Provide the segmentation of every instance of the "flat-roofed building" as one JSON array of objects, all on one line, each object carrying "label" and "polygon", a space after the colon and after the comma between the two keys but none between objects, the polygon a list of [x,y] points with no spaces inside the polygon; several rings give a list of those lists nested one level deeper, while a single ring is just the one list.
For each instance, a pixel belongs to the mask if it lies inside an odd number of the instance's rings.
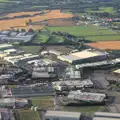
[{"label": "flat-roofed building", "polygon": [[3,51],[8,49],[12,49],[14,47],[10,44],[0,44],[0,51]]},{"label": "flat-roofed building", "polygon": [[52,78],[56,78],[57,76],[58,69],[57,64],[56,62],[48,59],[41,59],[34,61],[28,63],[34,63],[32,75],[32,78],[36,78],[34,79],[41,78],[48,78],[46,79]]},{"label": "flat-roofed building", "polygon": [[67,80],[80,80],[82,76],[82,75],[79,69],[76,69],[76,67],[68,67],[65,69],[65,73],[63,75],[64,79]]},{"label": "flat-roofed building", "polygon": [[88,92],[74,91],[70,91],[67,97],[69,101],[70,100],[83,102],[87,102],[90,103],[88,102],[93,103],[100,103],[104,102],[105,98],[106,100],[106,95],[101,93],[92,93]]},{"label": "flat-roofed building", "polygon": [[8,54],[12,54],[17,52],[17,50],[15,49],[6,49],[8,50],[4,50],[4,53]]},{"label": "flat-roofed building", "polygon": [[22,97],[22,99],[18,99],[17,97],[17,99],[13,98],[3,98],[1,99],[0,100],[0,106],[3,107],[7,107],[5,108],[13,107],[11,108],[16,107],[25,107],[23,106],[28,105],[28,100],[27,99],[23,99]]},{"label": "flat-roofed building", "polygon": [[93,120],[120,120],[120,113],[116,113],[102,112],[95,112],[93,116]]},{"label": "flat-roofed building", "polygon": [[2,59],[7,56],[7,53],[5,53],[1,51],[0,52],[0,58]]},{"label": "flat-roofed building", "polygon": [[27,54],[20,54],[22,55],[9,56],[4,57],[4,61],[5,60],[13,64],[15,64],[19,62],[25,62],[39,58],[39,55]]},{"label": "flat-roofed building", "polygon": [[47,111],[45,114],[45,120],[80,120],[82,114],[78,112],[74,112],[60,111]]},{"label": "flat-roofed building", "polygon": [[28,87],[24,86],[23,87],[21,86],[17,87],[19,88],[12,88],[11,91],[13,97],[21,98],[22,97],[26,98],[27,97],[33,97],[46,96],[50,96],[55,94],[53,89],[47,85],[42,85],[40,86],[31,86],[33,87],[29,86]]},{"label": "flat-roofed building", "polygon": [[5,108],[0,108],[0,120],[15,120],[15,118],[13,114],[12,110]]},{"label": "flat-roofed building", "polygon": [[36,34],[37,33],[25,32],[21,32],[17,33],[16,31],[4,31],[0,33],[0,38],[1,42],[28,42],[33,39]]},{"label": "flat-roofed building", "polygon": [[89,49],[85,50],[79,52],[71,53],[68,55],[61,55],[57,57],[59,59],[63,61],[66,61],[72,64],[78,64],[90,62],[102,60],[105,60],[106,58],[106,54],[108,53],[105,53],[93,50]]},{"label": "flat-roofed building", "polygon": [[55,89],[60,91],[67,90],[78,89],[86,87],[93,87],[93,82],[91,80],[87,79],[82,81],[78,80],[72,81],[71,80],[65,81],[57,81],[52,83]]},{"label": "flat-roofed building", "polygon": [[120,74],[120,69],[118,69],[112,72],[116,73]]}]

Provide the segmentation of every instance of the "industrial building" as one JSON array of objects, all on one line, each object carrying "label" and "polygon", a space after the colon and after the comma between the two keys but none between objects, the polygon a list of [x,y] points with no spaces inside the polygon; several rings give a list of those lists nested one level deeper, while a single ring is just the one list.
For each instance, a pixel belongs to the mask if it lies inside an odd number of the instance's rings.
[{"label": "industrial building", "polygon": [[4,61],[5,60],[15,65],[17,63],[22,61],[23,62],[27,62],[27,61],[39,58],[39,55],[27,54],[20,54],[22,55],[9,56],[4,57]]},{"label": "industrial building", "polygon": [[70,93],[69,91],[68,98],[68,99],[75,100],[77,100],[89,102],[103,102],[105,100],[106,96],[105,94],[97,93],[88,93],[90,92],[86,93],[88,92],[75,91],[71,91]]},{"label": "industrial building", "polygon": [[93,104],[97,104],[104,103],[107,97],[105,94],[99,93],[94,93],[86,92],[82,92],[79,90],[77,91],[70,91],[67,96],[66,98],[66,96],[61,98],[61,99],[63,103],[63,105],[66,101],[66,105],[71,103],[75,103],[84,104],[82,103],[86,104],[84,103],[88,104],[87,103]]},{"label": "industrial building", "polygon": [[12,49],[13,48],[12,44],[0,44],[0,51],[3,51],[8,49]]},{"label": "industrial building", "polygon": [[79,80],[71,81],[70,80],[66,81],[57,81],[52,83],[55,89],[61,91],[67,90],[78,89],[84,88],[87,87],[85,88],[90,87],[88,88],[93,87],[93,82],[91,81],[92,80],[86,79],[82,81]]},{"label": "industrial building", "polygon": [[32,97],[45,96],[50,96],[55,94],[54,90],[53,90],[52,86],[51,86],[48,84],[39,84],[37,85],[32,85],[34,86],[29,85],[23,86],[18,86],[14,88],[9,89],[7,88],[2,88],[0,89],[0,93],[3,98],[7,98],[12,97],[19,98],[23,97],[22,98]]},{"label": "industrial building", "polygon": [[58,67],[57,69],[57,63],[54,61],[47,59],[40,59],[35,61],[33,60],[34,61],[29,61],[29,63],[34,63],[32,75],[32,78],[36,79],[41,78],[56,78],[57,76],[58,69],[57,71]]},{"label": "industrial building", "polygon": [[26,107],[24,106],[28,105],[28,100],[26,99],[20,99],[16,98],[18,99],[12,98],[3,98],[1,99],[0,100],[0,107],[12,108],[17,107],[17,108]]},{"label": "industrial building", "polygon": [[79,69],[77,69],[74,67],[67,67],[65,70],[63,77],[65,80],[80,80],[82,76],[82,75]]},{"label": "industrial building", "polygon": [[71,53],[67,55],[61,55],[57,57],[59,59],[63,61],[65,61],[72,64],[79,64],[83,63],[81,64],[86,63],[99,61],[108,59],[107,58],[107,53],[94,50],[90,49],[86,49],[88,50],[85,50],[77,52]]},{"label": "industrial building", "polygon": [[0,77],[0,85],[4,84],[8,84],[10,79],[11,81],[13,79],[13,75],[11,74],[1,74]]},{"label": "industrial building", "polygon": [[12,110],[5,108],[0,108],[0,120],[15,120],[15,118],[13,114]]},{"label": "industrial building", "polygon": [[47,120],[81,120],[81,113],[77,112],[73,112],[61,111],[47,111],[45,114],[45,115],[44,119]]},{"label": "industrial building", "polygon": [[15,49],[6,49],[8,50],[4,50],[4,53],[9,54],[7,55],[12,54],[16,54],[17,50]]},{"label": "industrial building", "polygon": [[35,36],[36,34],[35,33],[27,32],[21,32],[11,31],[7,30],[9,31],[1,31],[0,34],[0,38],[1,42],[12,42],[10,43],[15,42],[28,42],[32,40]]},{"label": "industrial building", "polygon": [[120,120],[120,113],[115,113],[101,112],[96,112],[95,114],[94,112],[93,119],[94,120]]}]

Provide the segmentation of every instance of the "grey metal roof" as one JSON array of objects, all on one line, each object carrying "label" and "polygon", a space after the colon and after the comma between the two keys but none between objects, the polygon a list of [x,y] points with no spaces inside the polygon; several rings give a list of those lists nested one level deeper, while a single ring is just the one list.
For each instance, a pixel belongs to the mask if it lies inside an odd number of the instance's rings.
[{"label": "grey metal roof", "polygon": [[78,118],[79,119],[81,115],[81,113],[79,112],[74,112],[60,111],[47,111],[45,115],[47,117],[48,116],[61,117],[74,118]]}]

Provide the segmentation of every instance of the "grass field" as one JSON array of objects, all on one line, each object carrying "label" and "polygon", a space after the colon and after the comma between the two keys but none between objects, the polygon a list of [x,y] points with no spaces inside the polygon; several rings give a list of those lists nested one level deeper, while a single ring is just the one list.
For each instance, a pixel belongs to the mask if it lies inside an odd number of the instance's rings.
[{"label": "grass field", "polygon": [[75,107],[63,107],[63,110],[68,111],[73,111],[77,112],[88,113],[90,115],[97,111],[102,111],[106,108],[103,106],[79,106]]},{"label": "grass field", "polygon": [[[90,114],[94,113],[93,112],[105,110],[103,109],[106,107],[102,106],[78,106],[72,107],[64,106],[60,106],[60,110],[67,111],[83,112]],[[38,106],[43,108],[47,108],[51,110],[55,109],[54,108],[52,97],[38,97],[36,98],[32,98],[32,102],[33,106]]]},{"label": "grass field", "polygon": [[110,29],[104,28],[99,26],[89,25],[88,27],[86,26],[80,26],[64,27],[49,27],[47,28],[51,31],[56,31],[67,32],[71,34],[76,36],[83,37],[88,40],[94,40],[92,41],[103,40],[120,40],[120,36],[117,32],[113,31]]},{"label": "grass field", "polygon": [[44,43],[48,40],[49,36],[49,35],[48,31],[42,30],[44,31],[42,31],[39,33],[37,33],[37,38],[36,36],[35,40],[32,41],[32,43],[42,43],[40,42]]},{"label": "grass field", "polygon": [[99,13],[106,12],[111,14],[115,14],[115,9],[114,11],[113,7],[100,7],[99,10],[94,10],[87,8],[85,11],[89,13]]},{"label": "grass field", "polygon": [[40,46],[21,46],[19,49],[27,53],[38,53],[40,49]]},{"label": "grass field", "polygon": [[19,115],[19,119],[22,120],[40,120],[39,113],[34,111],[28,110],[22,110],[20,111],[21,110],[18,111]]},{"label": "grass field", "polygon": [[[43,107],[44,109],[44,107],[53,106],[53,102],[52,97],[48,96],[44,97],[38,97],[34,98],[36,97],[32,98],[32,105],[34,106]],[[52,108],[53,108],[54,107],[52,107]]]}]

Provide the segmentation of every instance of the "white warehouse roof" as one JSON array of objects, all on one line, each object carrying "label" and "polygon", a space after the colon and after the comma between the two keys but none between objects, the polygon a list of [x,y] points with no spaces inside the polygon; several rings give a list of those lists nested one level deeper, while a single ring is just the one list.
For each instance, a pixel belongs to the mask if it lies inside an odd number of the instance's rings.
[{"label": "white warehouse roof", "polygon": [[120,74],[120,69],[118,69],[113,72],[116,73]]},{"label": "white warehouse roof", "polygon": [[0,48],[12,47],[12,45],[10,44],[0,44]]},{"label": "white warehouse roof", "polygon": [[85,59],[93,57],[101,56],[106,54],[108,53],[97,52],[99,51],[94,51],[90,49],[86,49],[88,50],[84,50],[79,52],[72,53],[68,55],[64,55],[58,56],[58,60],[59,59],[63,61],[67,61],[71,63],[72,63],[72,61],[78,60]]},{"label": "white warehouse roof", "polygon": [[8,50],[5,50],[3,51],[8,53],[9,52],[16,52],[18,50],[14,49],[6,49]]},{"label": "white warehouse roof", "polygon": [[47,111],[45,115],[46,116],[51,117],[49,116],[60,117],[75,118],[78,118],[79,119],[81,115],[81,113],[77,112],[73,112],[59,111]]}]

